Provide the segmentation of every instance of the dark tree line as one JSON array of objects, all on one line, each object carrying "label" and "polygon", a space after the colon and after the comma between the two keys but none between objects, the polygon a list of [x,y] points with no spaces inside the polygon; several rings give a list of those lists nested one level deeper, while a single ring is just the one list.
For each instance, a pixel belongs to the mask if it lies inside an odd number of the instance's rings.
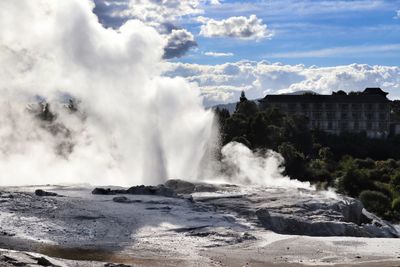
[{"label": "dark tree line", "polygon": [[[311,182],[322,188],[334,187],[340,193],[361,199],[367,209],[387,219],[400,220],[400,138],[395,136],[384,139],[368,139],[365,133],[357,134],[330,135],[324,132],[308,130],[308,118],[301,116],[292,116],[284,115],[276,109],[269,109],[247,99],[243,91],[240,100],[236,106],[235,112],[231,115],[227,109],[214,109],[221,129],[221,137],[223,145],[233,141],[242,143],[255,151],[264,151],[270,149],[277,151],[284,157],[285,174],[294,179]],[[394,102],[393,107],[394,116],[400,115],[400,103]]]}]

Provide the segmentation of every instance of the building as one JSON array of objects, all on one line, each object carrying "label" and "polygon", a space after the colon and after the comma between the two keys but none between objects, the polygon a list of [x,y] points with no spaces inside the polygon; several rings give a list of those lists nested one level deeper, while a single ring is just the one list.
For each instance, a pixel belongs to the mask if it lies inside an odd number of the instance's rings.
[{"label": "building", "polygon": [[346,132],[355,133],[366,132],[367,136],[373,138],[383,138],[388,136],[390,132],[390,118],[391,102],[387,97],[387,93],[378,88],[367,88],[362,92],[353,92],[348,94],[342,91],[335,92],[330,95],[323,95],[308,93],[301,95],[268,95],[259,102],[265,108],[278,108],[282,113],[290,115],[303,115],[307,117],[309,121],[309,128],[323,131],[334,134],[340,134]]}]

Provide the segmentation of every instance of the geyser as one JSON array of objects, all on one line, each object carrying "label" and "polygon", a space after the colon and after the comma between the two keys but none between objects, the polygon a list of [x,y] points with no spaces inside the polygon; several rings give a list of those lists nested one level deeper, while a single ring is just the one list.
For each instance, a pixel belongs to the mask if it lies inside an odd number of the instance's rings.
[{"label": "geyser", "polygon": [[[104,28],[93,13],[94,3],[89,0],[56,1],[52,0],[0,0],[0,185],[79,183],[124,185],[161,183],[170,178],[190,180],[207,179],[222,180],[237,183],[262,184],[299,187],[308,186],[283,177],[280,173],[282,158],[274,152],[263,155],[254,154],[248,148],[236,143],[229,144],[222,149],[222,162],[213,160],[214,149],[218,147],[212,112],[203,108],[199,88],[180,78],[167,78],[162,76],[162,58],[166,42],[158,32],[138,21],[132,19],[116,30]],[[73,110],[62,103],[71,98],[75,99]],[[38,105],[39,99],[44,101],[42,105]]]},{"label": "geyser", "polygon": [[[212,143],[212,112],[203,109],[199,90],[191,86],[182,79],[160,77],[160,65],[165,41],[154,29],[134,20],[129,21],[117,30],[105,29],[92,12],[94,5],[92,1],[84,0],[55,1],[49,0],[6,0],[0,2],[0,174],[0,185],[7,185],[86,182],[84,183],[129,185],[138,183],[153,184],[168,178],[195,179],[206,167],[208,146]],[[26,105],[37,102],[36,95],[45,99],[57,117],[51,122],[37,119]],[[67,94],[79,100],[78,112],[71,112],[60,104]]]}]

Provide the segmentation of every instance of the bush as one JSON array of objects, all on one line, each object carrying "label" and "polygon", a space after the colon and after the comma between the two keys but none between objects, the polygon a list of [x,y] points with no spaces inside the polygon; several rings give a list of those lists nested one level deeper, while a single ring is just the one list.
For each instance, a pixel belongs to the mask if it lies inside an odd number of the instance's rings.
[{"label": "bush", "polygon": [[396,193],[394,194],[400,194],[400,172],[397,172],[396,174],[391,177],[390,185],[392,190]]},{"label": "bush", "polygon": [[393,211],[400,213],[400,197],[396,198],[394,201],[393,199],[392,206]]},{"label": "bush", "polygon": [[354,168],[351,168],[345,171],[343,176],[338,179],[337,188],[340,193],[348,195],[352,197],[357,197],[362,191],[367,190],[375,190],[375,186],[371,180],[369,179],[367,174],[365,171]]},{"label": "bush", "polygon": [[386,212],[390,211],[391,209],[391,202],[389,198],[381,192],[375,191],[366,190],[361,193],[359,197],[364,206],[367,210],[376,214],[380,216],[384,216]]}]

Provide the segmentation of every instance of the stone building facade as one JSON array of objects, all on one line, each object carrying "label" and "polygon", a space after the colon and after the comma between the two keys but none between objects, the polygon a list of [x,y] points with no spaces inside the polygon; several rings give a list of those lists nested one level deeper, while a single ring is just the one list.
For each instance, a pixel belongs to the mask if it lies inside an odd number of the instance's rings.
[{"label": "stone building facade", "polygon": [[387,93],[378,88],[368,88],[361,92],[357,92],[348,94],[342,91],[335,92],[331,95],[305,94],[301,95],[267,95],[264,99],[260,100],[260,104],[265,108],[278,108],[283,114],[298,115],[303,115],[307,117],[309,121],[309,128],[321,130],[333,134],[340,134],[346,132],[355,133],[366,132],[367,136],[374,138],[383,138],[388,136],[390,132],[390,118],[391,102],[387,97]]}]

